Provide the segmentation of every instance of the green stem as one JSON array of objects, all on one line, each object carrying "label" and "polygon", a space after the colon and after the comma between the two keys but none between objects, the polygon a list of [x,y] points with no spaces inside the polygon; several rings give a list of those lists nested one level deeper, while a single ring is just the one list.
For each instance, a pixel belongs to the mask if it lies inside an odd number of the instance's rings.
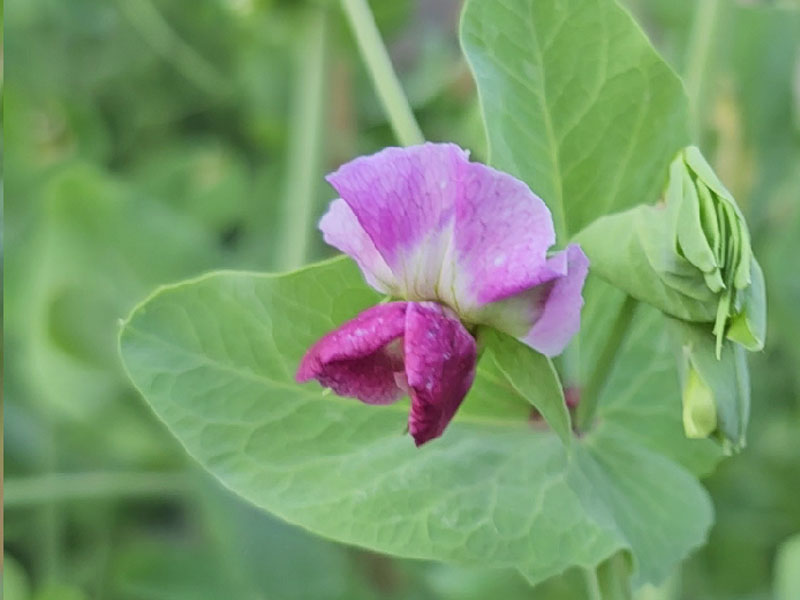
[{"label": "green stem", "polygon": [[716,22],[718,17],[719,0],[697,0],[695,14],[688,45],[684,78],[691,110],[692,131],[696,141],[702,121],[702,99],[704,86],[703,84],[713,43]]},{"label": "green stem", "polygon": [[630,572],[630,562],[627,556],[623,553],[619,552],[605,561],[597,567],[596,572],[597,579],[603,600],[631,600],[632,596]]},{"label": "green stem", "polygon": [[583,570],[587,593],[586,596],[587,600],[602,600],[602,596],[597,573],[594,569],[588,568],[583,569]]},{"label": "green stem", "polygon": [[324,7],[310,6],[302,32],[297,39],[296,74],[290,119],[290,137],[288,151],[287,188],[284,216],[282,255],[279,259],[279,267],[286,270],[296,269],[304,264],[307,255],[311,231],[310,224],[314,210],[321,155],[323,110],[325,82],[327,12]]},{"label": "green stem", "polygon": [[[41,557],[43,577],[45,581],[58,581],[61,577],[61,548],[63,533],[63,517],[61,507],[50,497],[45,497],[38,510],[40,521],[42,539],[41,544]],[[48,477],[58,468],[57,439],[57,430],[49,413],[43,418],[48,434],[45,443],[43,472],[40,477]],[[13,491],[9,492],[9,482],[14,480],[7,477],[4,480],[4,506],[7,507],[13,504]]]},{"label": "green stem", "polygon": [[580,376],[580,349],[579,336],[575,336],[559,358],[558,363],[564,389],[579,386]]},{"label": "green stem", "polygon": [[410,106],[392,66],[387,50],[382,41],[372,13],[366,0],[342,0],[342,5],[355,36],[362,59],[366,66],[393,130],[400,144],[404,146],[416,145],[424,142],[424,137],[416,121]]},{"label": "green stem", "polygon": [[634,298],[627,295],[619,310],[608,337],[602,351],[598,354],[594,368],[581,392],[577,412],[577,422],[579,430],[586,431],[590,426],[595,414],[600,393],[607,380],[609,372],[633,319],[635,309],[638,304]]},{"label": "green stem", "polygon": [[48,507],[64,501],[136,496],[143,497],[181,494],[189,488],[189,476],[185,473],[55,473],[35,476],[19,477],[7,477],[4,486],[4,502],[6,508],[23,507],[42,504]]}]

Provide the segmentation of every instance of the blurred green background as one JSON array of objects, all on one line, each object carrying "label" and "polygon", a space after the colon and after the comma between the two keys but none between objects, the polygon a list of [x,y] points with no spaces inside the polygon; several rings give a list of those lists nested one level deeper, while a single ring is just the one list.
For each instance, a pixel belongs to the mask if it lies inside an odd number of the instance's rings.
[{"label": "blurred green background", "polygon": [[[116,354],[117,321],[157,285],[218,268],[278,270],[330,254],[313,229],[332,193],[321,176],[353,156],[395,143],[337,2],[265,0],[12,0],[4,12],[6,65],[3,88],[5,216],[4,229],[5,599],[161,599],[578,598],[569,573],[532,591],[514,573],[468,571],[444,565],[395,560],[314,537],[243,504],[196,469],[126,381]],[[663,588],[639,591],[640,598],[731,599],[800,598],[800,541],[800,489],[800,8],[793,3],[674,0],[631,0],[627,3],[666,59],[683,75],[696,115],[696,138],[746,212],[768,284],[769,334],[767,350],[751,359],[754,401],[748,448],[707,479],[718,517],[707,546],[693,555]],[[426,138],[458,142],[483,159],[485,146],[474,87],[457,42],[459,0],[383,0],[371,5]]]}]

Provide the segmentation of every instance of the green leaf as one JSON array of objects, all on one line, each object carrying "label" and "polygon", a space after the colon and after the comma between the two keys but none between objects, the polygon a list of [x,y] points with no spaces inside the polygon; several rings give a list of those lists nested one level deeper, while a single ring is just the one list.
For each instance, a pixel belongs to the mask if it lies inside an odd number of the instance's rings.
[{"label": "green leaf", "polygon": [[495,365],[516,392],[538,410],[548,424],[558,435],[565,444],[569,445],[572,438],[570,417],[558,376],[550,360],[514,338],[491,328],[483,327],[480,331],[479,339],[485,349],[483,361],[493,360]]},{"label": "green leaf", "polygon": [[687,108],[680,81],[659,56],[629,14],[613,0],[563,0],[548,2],[532,0],[468,1],[461,22],[461,42],[476,79],[489,141],[491,164],[524,180],[551,208],[559,237],[577,232],[599,216],[655,200],[666,177],[666,166],[687,140]]},{"label": "green leaf", "polygon": [[[307,347],[326,332],[378,300],[351,262],[338,259],[283,276],[231,272],[213,274],[189,282],[163,288],[135,310],[121,333],[121,355],[132,378],[147,400],[193,457],[231,489],[254,504],[325,537],[405,557],[439,559],[467,565],[517,568],[534,583],[574,566],[593,567],[620,550],[631,553],[637,582],[659,580],[692,548],[701,543],[712,518],[706,494],[689,471],[655,449],[663,446],[676,456],[689,453],[685,438],[658,418],[627,420],[633,409],[677,414],[676,397],[654,396],[646,386],[651,374],[670,365],[668,339],[652,327],[657,321],[642,322],[647,338],[623,349],[616,376],[605,390],[607,401],[598,408],[599,427],[567,449],[552,431],[540,431],[529,423],[530,408],[491,361],[482,361],[472,390],[444,436],[417,450],[405,431],[408,403],[377,407],[322,392],[316,384],[296,385],[292,374]],[[626,369],[630,362],[638,372],[634,380]]]}]

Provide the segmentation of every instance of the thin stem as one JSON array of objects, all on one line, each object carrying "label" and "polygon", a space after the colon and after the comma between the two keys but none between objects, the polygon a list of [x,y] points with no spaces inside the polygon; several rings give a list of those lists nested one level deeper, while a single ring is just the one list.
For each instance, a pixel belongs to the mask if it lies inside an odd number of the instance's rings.
[{"label": "thin stem", "polygon": [[424,142],[424,137],[416,121],[410,106],[392,66],[387,50],[382,41],[373,16],[366,0],[342,0],[342,5],[349,21],[357,42],[362,59],[366,66],[393,130],[400,144],[404,146],[416,145]]},{"label": "thin stem", "polygon": [[562,376],[562,381],[564,389],[571,387],[578,387],[580,378],[580,351],[579,336],[575,336],[566,348],[560,357],[558,363],[560,367],[560,372]]},{"label": "thin stem", "polygon": [[621,306],[602,351],[598,354],[594,368],[581,392],[577,412],[577,418],[578,428],[583,432],[590,426],[595,414],[600,393],[605,383],[618,351],[625,337],[634,315],[635,309],[638,304],[632,296],[627,296]]},{"label": "thin stem", "polygon": [[210,95],[218,96],[226,94],[229,87],[225,79],[215,68],[176,33],[150,0],[119,0],[117,4],[120,10],[139,33],[163,59],[173,64],[178,71],[199,88]]},{"label": "thin stem", "polygon": [[287,270],[296,269],[305,263],[311,231],[310,223],[314,209],[321,153],[326,51],[327,11],[322,7],[313,6],[308,9],[303,29],[297,40],[296,77],[292,100],[292,110],[290,118],[290,138],[288,152],[287,191],[284,218],[282,253],[278,266]]},{"label": "thin stem", "polygon": [[[61,548],[63,533],[63,517],[61,507],[50,497],[46,497],[37,511],[39,515],[42,536],[41,551],[42,570],[46,581],[58,581],[61,577]],[[49,477],[58,467],[58,457],[56,449],[58,444],[57,435],[57,430],[50,415],[46,415],[44,419],[48,434],[45,442],[44,457],[44,472],[40,477]],[[13,504],[13,489],[9,489],[9,478],[5,478],[4,483],[4,506],[7,507]]]},{"label": "thin stem", "polygon": [[704,86],[703,84],[713,43],[716,22],[718,17],[719,0],[698,0],[687,50],[686,64],[684,79],[691,109],[692,131],[696,140],[702,120],[702,98]]},{"label": "thin stem", "polygon": [[585,568],[583,570],[587,594],[586,596],[587,600],[602,600],[602,596],[599,582],[597,574],[595,570],[590,568]]},{"label": "thin stem", "polygon": [[603,600],[632,600],[632,595],[630,577],[631,565],[629,560],[625,553],[619,552],[608,559],[599,565],[596,570],[596,575]]},{"label": "thin stem", "polygon": [[72,500],[106,499],[116,497],[139,497],[172,495],[184,493],[189,488],[189,476],[185,473],[127,473],[100,472],[96,473],[55,473],[35,476],[19,477],[7,477],[4,486],[4,499],[6,508],[44,504],[49,505]]}]

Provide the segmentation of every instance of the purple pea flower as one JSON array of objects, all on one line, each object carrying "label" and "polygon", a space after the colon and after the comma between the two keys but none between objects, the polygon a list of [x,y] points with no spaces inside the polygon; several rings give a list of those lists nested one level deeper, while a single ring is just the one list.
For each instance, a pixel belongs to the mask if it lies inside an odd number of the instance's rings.
[{"label": "purple pea flower", "polygon": [[514,336],[541,353],[552,356],[560,353],[579,328],[583,286],[589,261],[577,244],[547,258],[547,249],[556,241],[551,215],[544,203],[521,180],[468,159],[468,153],[455,145],[427,143],[416,147],[385,149],[373,155],[354,159],[326,178],[342,197],[333,201],[320,224],[325,241],[355,259],[372,288],[401,300],[373,306],[316,342],[301,360],[296,376],[298,383],[313,379],[343,396],[354,397],[368,404],[389,404],[408,394],[412,400],[408,426],[417,447],[441,435],[473,383],[477,358],[476,341],[468,328],[486,324]]}]

